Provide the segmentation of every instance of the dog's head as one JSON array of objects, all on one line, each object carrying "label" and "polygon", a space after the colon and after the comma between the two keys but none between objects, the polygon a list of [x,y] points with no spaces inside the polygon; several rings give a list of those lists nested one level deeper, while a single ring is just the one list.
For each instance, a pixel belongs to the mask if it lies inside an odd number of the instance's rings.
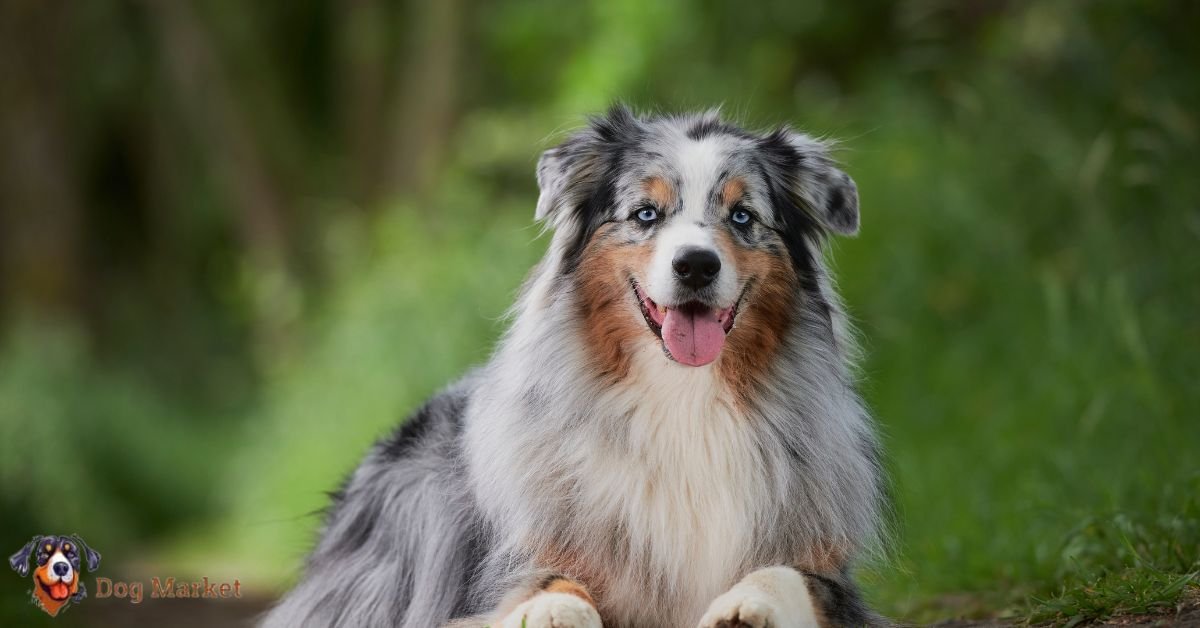
[{"label": "dog's head", "polygon": [[33,569],[34,588],[32,593],[45,611],[53,616],[79,593],[82,564],[86,564],[88,571],[93,571],[99,567],[100,554],[87,546],[77,535],[64,536],[37,536],[9,558],[10,567],[23,577],[29,576],[31,562],[35,565]]},{"label": "dog's head", "polygon": [[715,112],[697,116],[639,117],[619,105],[542,156],[538,165],[539,198],[536,215],[556,230],[554,244],[561,274],[571,277],[578,293],[585,335],[596,364],[606,373],[622,374],[630,354],[647,343],[657,343],[669,361],[691,368],[716,362],[753,376],[746,368],[769,363],[794,321],[798,301],[807,293],[820,301],[819,246],[826,233],[855,234],[859,225],[857,188],[851,178],[834,165],[823,142],[785,128],[759,135],[722,122]]}]

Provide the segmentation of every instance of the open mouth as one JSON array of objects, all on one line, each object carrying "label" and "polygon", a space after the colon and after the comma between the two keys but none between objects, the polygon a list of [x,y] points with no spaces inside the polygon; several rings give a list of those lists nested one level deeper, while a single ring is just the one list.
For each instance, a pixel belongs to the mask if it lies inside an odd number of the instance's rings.
[{"label": "open mouth", "polygon": [[691,301],[672,307],[660,305],[648,296],[635,281],[630,281],[647,325],[663,342],[664,350],[671,359],[690,366],[703,366],[715,360],[723,347],[726,336],[732,329],[740,301],[727,308],[713,308],[697,301]]},{"label": "open mouth", "polygon": [[66,600],[70,594],[69,586],[61,581],[50,584],[45,583],[40,577],[36,578],[41,589],[55,601],[59,601]]}]

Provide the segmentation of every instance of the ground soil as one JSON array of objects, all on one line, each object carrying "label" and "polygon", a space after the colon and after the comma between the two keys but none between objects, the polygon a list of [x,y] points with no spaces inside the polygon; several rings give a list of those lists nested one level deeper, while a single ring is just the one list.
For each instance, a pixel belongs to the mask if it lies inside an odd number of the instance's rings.
[{"label": "ground soil", "polygon": [[[250,628],[257,617],[269,607],[271,599],[243,598],[238,600],[162,599],[147,599],[137,606],[126,601],[111,599],[88,599],[85,612],[78,612],[75,618],[87,627],[136,626],[170,626],[174,628],[205,628],[217,626],[232,628]],[[1167,626],[1200,627],[1200,590],[1187,596],[1176,611],[1171,614],[1123,616],[1087,626]],[[939,628],[1006,628],[1026,625],[1018,620],[948,620],[933,625]]]}]

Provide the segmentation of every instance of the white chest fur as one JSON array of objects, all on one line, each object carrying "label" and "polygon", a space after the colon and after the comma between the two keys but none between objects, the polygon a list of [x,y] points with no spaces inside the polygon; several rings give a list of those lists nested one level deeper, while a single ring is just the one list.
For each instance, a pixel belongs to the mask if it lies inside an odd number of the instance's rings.
[{"label": "white chest fur", "polygon": [[[752,550],[757,519],[765,514],[769,491],[764,462],[748,417],[740,415],[710,367],[693,368],[665,362],[655,346],[636,355],[629,383],[613,391],[604,401],[623,417],[624,438],[617,440],[625,455],[582,458],[579,473],[592,480],[581,485],[581,502],[589,504],[605,519],[621,521],[627,534],[632,564],[653,569],[669,589],[675,589],[672,602],[681,606],[671,618],[698,616],[711,599],[732,585]],[[613,590],[627,595],[632,606],[645,592]],[[644,578],[630,578],[628,584],[636,587]],[[615,606],[623,603],[619,597],[608,601]]]},{"label": "white chest fur", "polygon": [[[522,414],[518,390],[530,380],[517,376],[483,394],[468,428],[467,442],[472,475],[483,510],[503,529],[502,540],[515,553],[569,530],[577,560],[604,567],[605,591],[602,607],[616,619],[636,625],[694,624],[710,601],[742,576],[756,536],[774,504],[767,465],[752,419],[739,413],[711,367],[692,368],[667,362],[657,347],[649,346],[634,355],[630,375],[618,386],[588,389],[565,377],[542,384],[549,387],[535,418]],[[563,362],[572,362],[580,356],[565,356]]]}]

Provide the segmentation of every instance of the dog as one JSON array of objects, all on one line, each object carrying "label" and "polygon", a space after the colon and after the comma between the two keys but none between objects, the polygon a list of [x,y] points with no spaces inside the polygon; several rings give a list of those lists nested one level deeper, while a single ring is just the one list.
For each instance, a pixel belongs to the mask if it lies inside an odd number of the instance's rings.
[{"label": "dog", "polygon": [[31,557],[37,565],[33,570],[34,586],[32,592],[32,599],[49,615],[54,616],[71,603],[78,603],[86,597],[86,588],[82,582],[81,557],[85,560],[89,572],[94,572],[99,566],[101,555],[92,549],[77,535],[63,536],[36,536],[8,559],[10,567],[22,577],[29,576]]},{"label": "dog", "polygon": [[643,116],[619,104],[542,155],[536,168],[540,192],[534,216],[553,232],[548,251],[526,280],[512,312],[512,322],[488,363],[436,395],[370,452],[332,498],[322,531],[299,581],[262,620],[262,626],[335,626],[668,627],[866,625],[884,621],[866,607],[850,574],[855,560],[880,548],[886,501],[874,425],[855,391],[854,341],[822,255],[830,234],[855,235],[860,224],[857,185],[831,158],[828,143],[786,128],[757,134],[724,121],[718,113]]}]

